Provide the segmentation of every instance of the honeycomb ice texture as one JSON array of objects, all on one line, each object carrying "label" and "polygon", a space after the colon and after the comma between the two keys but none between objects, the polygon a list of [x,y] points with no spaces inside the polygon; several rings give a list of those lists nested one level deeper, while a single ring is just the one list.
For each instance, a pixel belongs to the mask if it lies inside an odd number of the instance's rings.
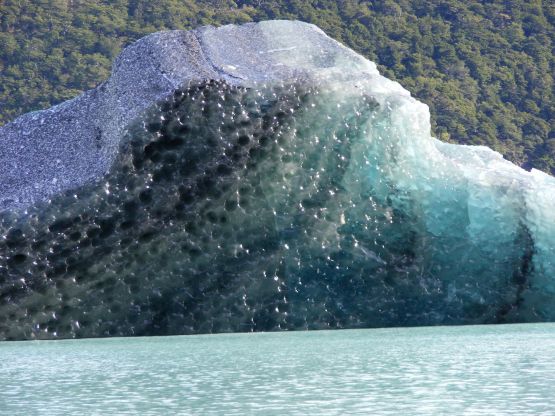
[{"label": "honeycomb ice texture", "polygon": [[255,24],[155,33],[126,48],[115,62],[111,78],[99,87],[49,110],[27,114],[0,129],[0,339],[36,339],[392,326],[547,321],[555,319],[555,179],[538,171],[525,172],[488,148],[447,144],[430,137],[429,109],[396,83],[380,76],[374,64],[333,40],[313,25],[291,21],[268,21]]}]

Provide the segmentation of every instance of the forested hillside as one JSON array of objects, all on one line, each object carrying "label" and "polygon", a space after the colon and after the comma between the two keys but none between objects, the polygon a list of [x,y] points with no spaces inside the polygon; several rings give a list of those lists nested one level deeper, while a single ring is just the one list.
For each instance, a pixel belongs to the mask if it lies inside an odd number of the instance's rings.
[{"label": "forested hillside", "polygon": [[23,113],[51,106],[93,87],[108,77],[112,61],[123,47],[146,34],[163,29],[188,29],[207,24],[217,25],[278,18],[297,19],[317,24],[330,35],[377,63],[383,74],[399,81],[419,99],[430,106],[435,134],[442,139],[465,144],[485,144],[499,151],[518,164],[555,173],[555,2],[551,0],[399,0],[367,1],[345,0],[213,0],[0,0],[0,125]]}]

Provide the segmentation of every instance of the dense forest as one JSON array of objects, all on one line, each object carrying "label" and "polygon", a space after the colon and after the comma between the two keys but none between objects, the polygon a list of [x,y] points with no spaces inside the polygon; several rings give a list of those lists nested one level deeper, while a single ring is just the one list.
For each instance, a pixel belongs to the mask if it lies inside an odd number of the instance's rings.
[{"label": "dense forest", "polygon": [[94,87],[108,77],[112,61],[124,46],[149,33],[166,29],[188,29],[207,24],[218,25],[280,18],[301,20],[317,24],[327,33],[377,63],[383,74],[398,81],[416,97],[431,107],[434,135],[444,140],[460,143],[489,145],[520,165],[555,172],[555,3],[551,0],[394,0],[365,1],[355,0],[155,0],[0,0],[0,125],[26,112],[46,108]]}]

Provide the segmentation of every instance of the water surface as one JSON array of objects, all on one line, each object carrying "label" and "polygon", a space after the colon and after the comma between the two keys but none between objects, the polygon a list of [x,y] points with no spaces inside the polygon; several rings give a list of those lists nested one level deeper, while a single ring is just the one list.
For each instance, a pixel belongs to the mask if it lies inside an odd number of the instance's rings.
[{"label": "water surface", "polygon": [[555,324],[528,324],[522,325],[410,328],[160,337],[16,342],[0,342],[0,414],[147,414],[352,414],[419,415],[442,414],[492,415],[555,414]]}]

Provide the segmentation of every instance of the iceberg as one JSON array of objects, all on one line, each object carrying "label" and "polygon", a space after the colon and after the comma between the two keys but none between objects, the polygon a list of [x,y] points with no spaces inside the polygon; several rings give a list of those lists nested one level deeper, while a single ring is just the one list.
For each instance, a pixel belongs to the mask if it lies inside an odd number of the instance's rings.
[{"label": "iceberg", "polygon": [[488,148],[444,143],[430,136],[430,111],[399,84],[380,75],[375,64],[325,35],[317,26],[295,21],[264,22],[155,33],[132,44],[116,59],[111,78],[92,91],[47,110],[26,114],[0,129],[0,339],[38,339],[307,329],[555,321],[555,178],[536,170],[524,171]]}]

